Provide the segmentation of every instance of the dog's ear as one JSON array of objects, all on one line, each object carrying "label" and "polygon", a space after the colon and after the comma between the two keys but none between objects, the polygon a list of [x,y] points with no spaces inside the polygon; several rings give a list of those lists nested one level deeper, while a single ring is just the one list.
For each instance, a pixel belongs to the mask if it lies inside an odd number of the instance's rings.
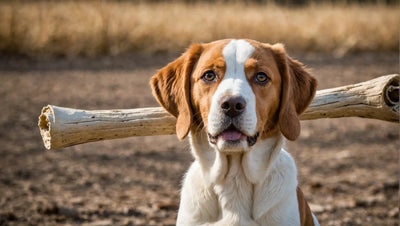
[{"label": "dog's ear", "polygon": [[281,91],[281,98],[279,114],[279,126],[282,133],[286,138],[293,141],[293,140],[297,139],[300,133],[300,124],[298,116],[305,111],[315,95],[317,83],[315,79],[306,71],[304,66],[299,62],[290,58],[286,53],[282,44],[274,44],[272,47],[282,80]]},{"label": "dog's ear", "polygon": [[176,128],[176,132],[179,139],[185,138],[189,132],[192,121],[192,111],[190,101],[190,77],[194,67],[202,51],[202,46],[199,44],[192,44],[187,51],[174,61],[158,71],[157,74],[152,77],[150,84],[154,95],[161,106],[171,114],[177,118]]}]

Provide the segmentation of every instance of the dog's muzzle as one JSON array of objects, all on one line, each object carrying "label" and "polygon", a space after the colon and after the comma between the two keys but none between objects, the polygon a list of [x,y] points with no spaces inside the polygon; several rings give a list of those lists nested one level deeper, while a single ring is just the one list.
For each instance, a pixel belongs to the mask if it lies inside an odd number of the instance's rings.
[{"label": "dog's muzzle", "polygon": [[252,146],[256,143],[259,136],[259,132],[249,135],[249,131],[243,128],[247,127],[244,123],[248,121],[244,118],[247,105],[246,100],[242,96],[238,95],[227,95],[222,97],[219,101],[219,108],[218,110],[220,114],[219,119],[215,125],[214,123],[214,128],[218,128],[212,133],[208,133],[209,142],[214,145],[218,145],[218,141],[223,142],[224,146],[233,148],[242,146],[240,144],[246,142],[248,147]]}]

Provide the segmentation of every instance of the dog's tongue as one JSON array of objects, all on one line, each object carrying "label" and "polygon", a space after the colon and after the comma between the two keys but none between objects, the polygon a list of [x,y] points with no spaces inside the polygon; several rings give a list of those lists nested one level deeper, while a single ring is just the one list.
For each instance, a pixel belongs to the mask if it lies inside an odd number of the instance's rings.
[{"label": "dog's tongue", "polygon": [[237,131],[233,130],[228,130],[230,131],[225,131],[219,135],[223,138],[222,139],[229,141],[235,141],[241,139],[241,138],[243,135],[243,134]]}]

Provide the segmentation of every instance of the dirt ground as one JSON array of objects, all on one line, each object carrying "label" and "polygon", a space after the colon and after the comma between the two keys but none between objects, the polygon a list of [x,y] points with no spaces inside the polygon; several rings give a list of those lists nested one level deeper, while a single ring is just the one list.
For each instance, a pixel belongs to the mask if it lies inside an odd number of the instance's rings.
[{"label": "dirt ground", "polygon": [[[179,202],[180,183],[183,175],[192,160],[187,140],[179,142],[175,136],[139,137],[85,144],[54,151],[46,151],[43,146],[37,125],[37,119],[43,106],[47,104],[84,109],[102,109],[131,108],[157,106],[148,85],[149,78],[156,70],[172,60],[175,56],[141,56],[107,57],[92,59],[45,59],[35,60],[18,57],[0,56],[0,225],[174,225]],[[289,151],[296,160],[299,171],[299,182],[321,225],[399,225],[399,154],[399,125],[375,120],[355,118],[303,121],[301,138],[288,144]],[[319,89],[332,87],[365,81],[378,76],[398,72],[398,53],[366,53],[347,56],[338,59],[326,54],[304,54],[298,53],[293,56],[308,65],[319,82]]]}]

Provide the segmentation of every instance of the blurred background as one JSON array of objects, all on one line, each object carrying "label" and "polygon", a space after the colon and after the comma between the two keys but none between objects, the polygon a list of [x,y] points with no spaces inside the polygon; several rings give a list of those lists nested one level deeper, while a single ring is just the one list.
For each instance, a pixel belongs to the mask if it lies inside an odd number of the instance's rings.
[{"label": "blurred background", "polygon": [[[46,151],[42,144],[37,123],[41,108],[47,104],[84,109],[107,109],[152,107],[158,105],[152,96],[148,81],[156,71],[177,57],[193,42],[206,42],[226,38],[248,38],[271,43],[282,42],[292,57],[306,64],[319,83],[318,90],[361,82],[383,75],[399,72],[399,2],[394,0],[333,0],[329,1],[295,0],[274,1],[270,0],[167,1],[155,0],[87,1],[0,1],[0,225],[174,225],[179,204],[179,191],[182,177],[192,161],[187,140],[179,142],[175,136],[138,137],[85,144],[54,151]],[[398,225],[399,215],[398,195],[399,185],[399,124],[360,118],[324,119],[302,122],[302,134],[297,141],[288,143],[288,149],[295,159],[299,170],[299,182],[321,225]]]},{"label": "blurred background", "polygon": [[357,0],[335,1],[288,0],[284,1],[243,0],[199,1],[194,0],[180,1],[130,1],[13,1],[0,3],[0,52],[7,54],[16,54],[36,57],[40,56],[73,57],[78,56],[91,57],[109,55],[114,56],[132,53],[158,53],[179,52],[193,42],[205,42],[226,38],[248,38],[270,43],[283,42],[290,50],[307,51],[330,52],[340,56],[349,52],[370,51],[398,51],[398,5],[395,0],[380,1]]}]

